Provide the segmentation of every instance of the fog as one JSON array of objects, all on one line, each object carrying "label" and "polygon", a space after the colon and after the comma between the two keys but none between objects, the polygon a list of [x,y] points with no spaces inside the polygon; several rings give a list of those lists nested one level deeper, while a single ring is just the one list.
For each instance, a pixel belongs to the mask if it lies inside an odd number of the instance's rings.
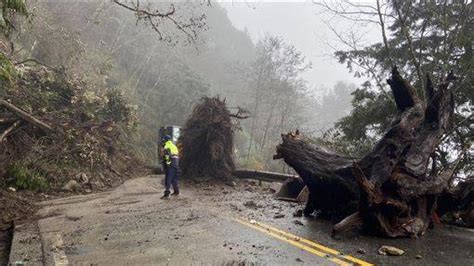
[{"label": "fog", "polygon": [[[29,7],[34,15],[21,24],[21,30],[15,37],[20,56],[33,58],[42,64],[61,67],[71,76],[86,80],[94,97],[115,90],[126,96],[133,112],[128,113],[137,120],[128,123],[135,126],[134,139],[129,141],[150,161],[155,160],[158,128],[164,125],[183,126],[199,98],[206,96],[225,98],[230,108],[241,107],[250,112],[250,118],[241,122],[241,128],[236,137],[237,158],[241,165],[270,169],[276,167],[270,157],[280,140],[281,133],[299,129],[313,136],[320,136],[332,128],[335,122],[351,112],[351,94],[364,80],[356,79],[334,56],[335,51],[348,48],[342,45],[330,27],[337,28],[338,33],[357,32],[368,44],[377,39],[376,30],[360,23],[355,29],[354,23],[333,16],[312,2],[283,3],[243,2],[213,2],[209,5],[201,2],[183,3],[145,1],[138,7],[134,1],[34,1]],[[140,8],[153,12],[172,10],[172,19],[146,17]]]},{"label": "fog", "polygon": [[342,48],[348,48],[343,46],[328,26],[329,24],[341,33],[355,31],[366,40],[367,44],[379,41],[378,29],[371,24],[355,24],[345,19],[339,18],[328,12],[322,7],[310,1],[284,1],[280,2],[244,1],[224,1],[220,3],[225,8],[230,19],[234,26],[242,30],[247,30],[255,43],[269,34],[283,37],[287,42],[291,43],[307,57],[312,63],[312,68],[302,75],[310,83],[310,87],[316,91],[326,88],[331,88],[339,81],[353,82],[357,84],[362,81],[354,77],[343,64],[340,64],[334,56],[335,49]]}]

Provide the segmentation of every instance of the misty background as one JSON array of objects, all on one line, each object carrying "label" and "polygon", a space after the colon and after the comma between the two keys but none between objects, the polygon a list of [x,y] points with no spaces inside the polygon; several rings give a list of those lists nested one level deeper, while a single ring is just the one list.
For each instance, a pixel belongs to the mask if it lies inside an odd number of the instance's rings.
[{"label": "misty background", "polygon": [[[346,67],[338,62],[334,55],[335,50],[343,48],[340,44],[332,31],[328,28],[328,24],[338,28],[342,33],[351,29],[355,24],[329,13],[322,7],[313,3],[313,1],[257,2],[224,1],[219,3],[224,7],[231,22],[237,28],[248,33],[254,43],[268,35],[280,36],[293,45],[306,56],[308,60],[312,62],[312,68],[302,75],[309,83],[311,88],[317,93],[323,93],[324,88],[330,88],[340,81],[351,82],[357,84],[362,81],[348,72]],[[378,41],[378,32],[372,24],[358,25],[358,30],[363,34],[369,44]]]},{"label": "misty background", "polygon": [[[134,106],[138,120],[135,146],[139,148],[144,158],[151,162],[156,161],[157,129],[164,125],[183,125],[195,102],[201,97],[218,95],[226,99],[231,109],[239,106],[250,111],[252,117],[242,122],[242,129],[236,136],[237,156],[240,166],[261,169],[281,168],[283,163],[271,161],[271,157],[282,133],[297,129],[304,130],[309,134],[320,135],[350,111],[350,94],[360,81],[355,78],[332,56],[334,49],[326,23],[331,18],[310,2],[294,3],[238,3],[234,2],[214,3],[210,6],[203,5],[175,4],[184,17],[203,12],[206,16],[206,25],[197,34],[197,41],[187,44],[174,27],[166,25],[162,26],[177,42],[171,43],[161,40],[154,29],[136,18],[134,13],[108,1],[74,2],[48,1],[32,3],[35,14],[34,23],[23,25],[33,33],[22,37],[22,43],[33,57],[47,64],[62,65],[72,73],[80,73],[84,78],[97,86],[121,91],[129,97]],[[153,2],[166,8],[167,3]],[[259,69],[267,74],[258,76]],[[45,36],[55,35],[54,39]]]},{"label": "misty background", "polygon": [[[33,58],[47,65],[60,66],[72,76],[78,77],[95,89],[94,93],[114,91],[126,97],[136,121],[132,119],[133,134],[127,142],[141,153],[142,158],[155,164],[159,127],[166,125],[183,125],[197,100],[204,96],[218,96],[225,99],[231,110],[241,107],[249,111],[251,118],[241,121],[241,130],[236,133],[236,158],[239,167],[284,171],[284,164],[271,159],[282,133],[299,130],[328,144],[349,154],[358,155],[370,148],[386,129],[394,112],[394,107],[384,82],[390,63],[378,64],[389,57],[379,53],[382,36],[379,25],[363,18],[349,19],[330,11],[320,4],[309,1],[281,2],[224,1],[220,2],[166,2],[156,1],[144,2],[145,7],[167,11],[171,6],[177,10],[173,17],[186,28],[181,29],[165,18],[155,24],[112,1],[30,1],[29,8],[34,15],[21,22],[21,31],[29,34],[18,34],[14,39],[22,48],[16,53],[23,58]],[[396,24],[387,36],[398,43]],[[389,3],[383,2],[384,12],[392,12]],[[411,61],[400,57],[402,63]],[[358,108],[351,113],[354,103]]]}]

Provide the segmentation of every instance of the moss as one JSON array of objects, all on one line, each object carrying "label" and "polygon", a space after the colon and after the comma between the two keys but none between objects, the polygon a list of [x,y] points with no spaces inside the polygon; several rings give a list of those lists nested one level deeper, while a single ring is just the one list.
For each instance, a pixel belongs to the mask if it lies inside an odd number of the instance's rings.
[{"label": "moss", "polygon": [[41,191],[45,190],[49,188],[49,184],[47,180],[38,173],[33,171],[20,162],[16,162],[9,168],[8,173],[10,180],[9,185],[16,187],[17,189],[21,189],[37,191],[39,190]]}]

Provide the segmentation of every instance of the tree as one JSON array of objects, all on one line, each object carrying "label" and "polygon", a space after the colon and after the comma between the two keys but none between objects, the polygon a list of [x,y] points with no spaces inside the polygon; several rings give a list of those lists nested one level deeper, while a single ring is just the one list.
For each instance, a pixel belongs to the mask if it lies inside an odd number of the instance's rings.
[{"label": "tree", "polygon": [[395,66],[388,81],[396,104],[396,113],[387,131],[371,150],[371,151],[359,159],[337,154],[312,143],[297,133],[282,136],[283,142],[277,148],[275,159],[283,158],[286,163],[295,169],[309,189],[309,197],[304,213],[309,216],[316,210],[337,220],[347,215],[349,215],[333,227],[334,234],[355,226],[363,228],[366,232],[390,237],[415,237],[423,235],[432,221],[431,217],[436,209],[436,198],[446,188],[454,173],[457,163],[435,174],[428,163],[432,153],[440,143],[454,110],[453,98],[457,87],[451,85],[455,78],[451,73],[436,88],[430,78],[426,80],[426,101],[417,96],[415,88],[402,78]]},{"label": "tree", "polygon": [[461,157],[461,161],[455,172],[467,174],[472,173],[474,167],[472,158],[468,151],[472,146],[473,131],[469,126],[473,121],[474,90],[472,89],[473,75],[472,69],[473,5],[472,1],[402,1],[398,0],[378,1],[374,5],[354,3],[348,0],[330,4],[323,2],[319,4],[328,11],[353,22],[357,25],[368,24],[376,25],[380,31],[381,41],[371,45],[362,45],[363,37],[354,32],[344,33],[338,32],[329,25],[346,49],[336,51],[335,55],[356,77],[365,77],[367,80],[364,85],[353,93],[353,110],[350,115],[341,119],[330,134],[340,150],[352,151],[352,155],[360,155],[367,151],[388,128],[391,120],[396,115],[395,98],[389,94],[383,77],[388,75],[392,66],[397,65],[405,74],[407,80],[414,84],[416,95],[425,101],[429,97],[422,88],[426,87],[425,81],[427,74],[437,77],[443,77],[451,70],[458,76],[455,98],[456,106],[453,118],[453,123],[449,124],[441,143],[431,154],[432,168],[438,172],[449,167],[450,163]]},{"label": "tree", "polygon": [[339,81],[330,89],[326,92],[318,95],[314,95],[314,99],[310,99],[308,105],[310,106],[308,111],[311,113],[311,119],[305,129],[304,127],[305,132],[313,132],[315,136],[320,136],[328,130],[332,128],[335,122],[348,115],[352,109],[351,100],[351,94],[355,89],[355,84],[348,83],[341,81]]},{"label": "tree", "polygon": [[[245,124],[250,135],[247,152],[247,158],[256,153],[264,154],[263,158],[269,158],[272,150],[268,144],[276,142],[280,133],[302,123],[302,115],[306,107],[302,105],[302,101],[307,92],[307,84],[301,77],[301,73],[310,67],[303,55],[292,45],[285,43],[282,38],[278,37],[267,36],[256,45],[257,55],[249,73],[248,96],[250,100],[245,106],[251,113],[252,118]],[[264,162],[268,166],[269,160]]]}]

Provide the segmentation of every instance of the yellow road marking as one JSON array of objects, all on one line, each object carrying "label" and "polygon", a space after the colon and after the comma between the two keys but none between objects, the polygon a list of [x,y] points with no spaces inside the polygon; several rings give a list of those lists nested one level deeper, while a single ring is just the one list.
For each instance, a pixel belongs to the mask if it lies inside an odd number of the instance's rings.
[{"label": "yellow road marking", "polygon": [[[337,264],[345,266],[351,264],[346,262],[339,259],[340,258],[344,259],[351,262],[356,265],[365,266],[373,266],[373,264],[364,261],[356,258],[349,255],[344,255],[336,250],[329,248],[317,243],[310,240],[306,239],[300,237],[265,224],[259,223],[251,223],[244,219],[239,218],[235,218],[236,221],[242,224],[253,228],[257,230],[265,233],[299,248],[307,251],[313,254],[321,257],[326,258],[331,255],[339,257],[338,258],[332,257],[328,259]],[[154,190],[159,191],[155,188],[153,186],[149,186]],[[140,182],[139,182],[141,184],[145,184]],[[307,245],[300,244],[302,243]]]},{"label": "yellow road marking", "polygon": [[[326,256],[327,254],[310,247],[302,244],[296,241],[274,233],[266,229],[260,227],[256,225],[249,223],[246,221],[240,219],[236,219],[238,222],[242,224],[253,228],[257,230],[270,235],[278,239],[288,243],[299,248],[309,252],[313,254],[323,258],[327,258]],[[346,266],[350,266],[350,264],[340,260],[336,258],[330,258],[329,260],[334,262],[339,265]]]},{"label": "yellow road marking", "polygon": [[342,255],[342,253],[338,251],[322,245],[307,239],[302,238],[292,234],[264,224],[259,223],[259,225],[269,230],[270,230],[274,231],[291,238],[297,238],[302,242],[326,252],[327,253],[334,255],[339,256],[356,264],[363,266],[367,266],[374,265],[361,260],[348,255]]},{"label": "yellow road marking", "polygon": [[[281,230],[261,223],[254,222],[250,222],[244,219],[236,218],[235,220],[240,223],[247,226],[270,235],[278,239],[288,243],[295,246],[299,248],[307,251],[315,255],[325,258],[331,257],[329,260],[337,264],[342,265],[350,265],[352,264],[364,266],[372,266],[373,264],[366,262],[348,255],[342,255],[342,253],[336,250],[326,247],[322,245]],[[352,263],[348,263],[340,259],[346,260]],[[337,256],[337,258],[332,256]]]}]

